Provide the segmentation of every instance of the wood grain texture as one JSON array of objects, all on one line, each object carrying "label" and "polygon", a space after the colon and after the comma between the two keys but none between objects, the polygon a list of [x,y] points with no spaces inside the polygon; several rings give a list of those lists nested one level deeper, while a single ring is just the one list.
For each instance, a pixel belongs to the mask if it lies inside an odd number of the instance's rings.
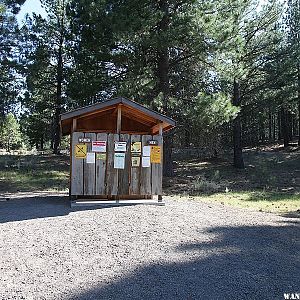
[{"label": "wood grain texture", "polygon": [[[98,195],[104,195],[106,192],[106,175],[107,155],[107,151],[106,154],[106,159],[104,160],[97,160],[96,158],[96,170],[95,189],[95,194]],[[105,133],[98,133],[96,139],[98,141],[107,141],[107,134]]]},{"label": "wood grain texture", "polygon": [[161,146],[161,162],[160,164],[156,163],[152,163],[152,181],[152,195],[162,195],[162,177],[163,171],[162,173],[163,163],[163,137],[159,135],[155,135],[154,137],[153,135],[153,140],[157,140],[158,142],[158,146]]},{"label": "wood grain texture", "polygon": [[[84,195],[95,195],[95,163],[87,163],[85,158],[84,163]],[[94,133],[85,133],[84,136],[91,139],[91,141],[95,141],[96,139],[96,134]],[[90,152],[92,152],[92,143],[86,143],[87,147],[87,153]]]},{"label": "wood grain texture", "polygon": [[72,165],[71,172],[71,195],[83,195],[83,169],[84,159],[79,159],[75,158],[75,147],[77,143],[78,145],[78,138],[84,135],[80,132],[74,132],[72,136],[72,146],[71,144],[72,149],[71,154],[72,152],[72,157],[71,161]]},{"label": "wood grain texture", "polygon": [[[147,168],[143,167],[141,167],[140,186],[140,194],[143,195],[150,195],[151,193],[151,166]],[[144,145],[145,146],[148,145],[148,141],[152,139],[152,136],[150,135],[143,135],[142,138],[142,150]]]},{"label": "wood grain texture", "polygon": [[[140,166],[138,167],[131,167],[130,185],[130,189],[129,194],[132,195],[139,195],[140,193],[140,184],[141,166],[141,161],[140,162]],[[141,140],[141,135],[131,135],[131,143],[134,142],[140,142]],[[140,158],[141,159],[141,155]]]},{"label": "wood grain texture", "polygon": [[108,134],[107,143],[107,154],[108,152],[107,159],[107,165],[106,186],[106,194],[109,195],[117,195],[118,193],[118,173],[117,169],[114,169],[114,143],[115,141],[119,141],[119,135],[117,134]]},{"label": "wood grain texture", "polygon": [[128,134],[121,134],[120,137],[120,141],[128,142],[127,143],[125,155],[125,168],[123,169],[119,169],[118,172],[118,194],[121,195],[129,195],[129,191],[130,173],[131,164],[130,147],[131,146],[130,139],[130,135]]}]

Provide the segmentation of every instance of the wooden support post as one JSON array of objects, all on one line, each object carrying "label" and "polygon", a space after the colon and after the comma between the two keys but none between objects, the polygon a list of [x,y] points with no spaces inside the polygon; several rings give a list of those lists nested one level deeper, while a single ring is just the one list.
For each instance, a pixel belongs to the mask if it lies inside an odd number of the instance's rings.
[{"label": "wooden support post", "polygon": [[121,105],[118,105],[117,116],[117,134],[120,134],[121,132],[121,122],[122,116]]},{"label": "wooden support post", "polygon": [[159,135],[162,136],[163,132],[163,128],[162,123],[159,123]]},{"label": "wooden support post", "polygon": [[77,128],[77,119],[75,118],[73,119],[72,120],[71,132],[70,137],[70,155],[70,168],[69,191],[69,196],[71,201],[71,188],[72,172],[72,159],[73,151],[72,147],[73,143],[72,144],[73,138],[73,132],[75,132]]},{"label": "wooden support post", "polygon": [[[117,108],[117,133],[119,136],[119,141],[120,139],[121,127],[122,115],[122,111],[120,103]],[[119,192],[118,190],[118,195],[116,195],[116,203],[119,203]],[[119,171],[120,170],[116,169],[117,175],[117,179],[119,176]]]},{"label": "wooden support post", "polygon": [[72,126],[71,133],[75,132],[77,128],[77,119],[73,119],[72,122]]},{"label": "wooden support post", "polygon": [[[159,136],[162,136],[163,134],[163,126],[161,125],[163,125],[160,121],[159,126]],[[158,195],[158,202],[162,202],[162,195]],[[163,146],[164,145],[160,146],[163,147]]]}]

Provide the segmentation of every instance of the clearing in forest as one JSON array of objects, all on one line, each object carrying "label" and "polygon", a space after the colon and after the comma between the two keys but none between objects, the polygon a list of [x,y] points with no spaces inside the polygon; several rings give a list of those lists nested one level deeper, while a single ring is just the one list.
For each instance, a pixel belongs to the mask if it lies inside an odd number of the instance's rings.
[{"label": "clearing in forest", "polygon": [[[192,159],[175,161],[175,178],[164,178],[164,195],[176,199],[189,199],[219,202],[225,205],[231,205],[271,212],[288,213],[299,215],[300,203],[300,151],[287,151],[277,147],[244,151],[246,169],[238,170],[232,167],[230,156],[221,159],[207,160]],[[52,191],[67,192],[69,181],[69,157],[64,155],[56,156],[49,154],[42,155],[0,155],[0,192],[3,197],[11,193],[23,192]]]}]

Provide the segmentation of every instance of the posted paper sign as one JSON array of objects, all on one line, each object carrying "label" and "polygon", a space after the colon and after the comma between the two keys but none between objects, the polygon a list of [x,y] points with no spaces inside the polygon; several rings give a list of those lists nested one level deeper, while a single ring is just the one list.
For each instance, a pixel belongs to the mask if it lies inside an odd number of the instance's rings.
[{"label": "posted paper sign", "polygon": [[132,167],[139,167],[140,165],[140,157],[138,156],[134,157],[132,157],[132,165],[131,163]]},{"label": "posted paper sign", "polygon": [[95,152],[100,152],[105,153],[106,151],[106,141],[93,141],[92,144],[92,151]]},{"label": "posted paper sign", "polygon": [[82,159],[86,158],[87,148],[88,147],[84,144],[76,144],[75,147],[75,158],[84,158]]},{"label": "posted paper sign", "polygon": [[143,156],[142,159],[142,167],[150,167],[150,157]]},{"label": "posted paper sign", "polygon": [[94,164],[95,162],[95,153],[92,152],[88,152],[86,158],[86,163],[90,164]]},{"label": "posted paper sign", "polygon": [[143,146],[143,156],[150,156],[151,146]]},{"label": "posted paper sign", "polygon": [[140,154],[141,152],[141,142],[132,142],[131,145],[131,153],[134,154]]},{"label": "posted paper sign", "polygon": [[160,164],[161,162],[161,146],[151,146],[151,156],[150,154],[151,159],[151,163],[155,163]]},{"label": "posted paper sign", "polygon": [[126,152],[126,148],[127,142],[115,142],[115,151],[118,152]]},{"label": "posted paper sign", "polygon": [[115,153],[114,158],[114,168],[117,169],[124,169],[125,167],[125,153]]},{"label": "posted paper sign", "polygon": [[106,160],[106,153],[96,153],[96,160]]}]

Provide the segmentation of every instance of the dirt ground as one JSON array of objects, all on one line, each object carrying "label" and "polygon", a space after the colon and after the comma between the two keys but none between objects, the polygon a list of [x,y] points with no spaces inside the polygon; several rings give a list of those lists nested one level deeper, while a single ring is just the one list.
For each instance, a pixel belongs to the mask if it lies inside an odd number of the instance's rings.
[{"label": "dirt ground", "polygon": [[[232,165],[232,157],[229,155],[224,155],[214,159],[208,160],[190,159],[177,161],[175,164],[175,174],[174,178],[166,178],[164,182],[165,186],[165,192],[172,194],[185,193],[196,194],[208,192],[209,193],[224,191],[226,187],[230,190],[235,192],[248,191],[259,191],[263,190],[272,192],[292,194],[300,194],[300,152],[298,148],[293,148],[285,150],[277,145],[276,147],[268,147],[244,150],[244,155],[245,169],[235,169]],[[194,188],[197,181],[207,182],[212,184],[198,190]]]},{"label": "dirt ground", "polygon": [[92,209],[71,209],[66,196],[43,193],[28,197],[21,194],[18,198],[13,197],[8,201],[0,201],[0,299],[170,299],[283,299],[283,293],[298,293],[300,285],[300,223],[298,218],[286,218],[267,213],[247,211],[218,204],[188,201],[167,201],[166,206],[133,206]]}]

